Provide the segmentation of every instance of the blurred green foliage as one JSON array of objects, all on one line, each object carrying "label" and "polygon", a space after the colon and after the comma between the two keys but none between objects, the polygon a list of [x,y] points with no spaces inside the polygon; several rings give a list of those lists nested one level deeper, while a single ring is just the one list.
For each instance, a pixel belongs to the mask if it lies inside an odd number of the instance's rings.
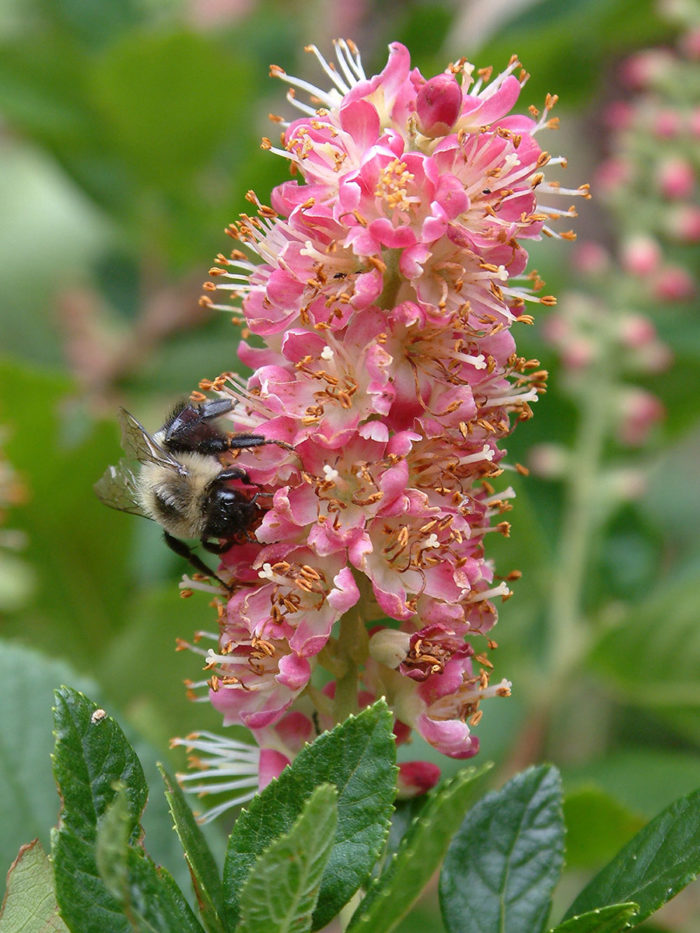
[{"label": "blurred green foliage", "polygon": [[[499,68],[516,51],[532,76],[521,100],[540,106],[546,92],[558,92],[563,131],[550,145],[571,153],[567,175],[575,184],[589,176],[603,149],[599,109],[617,93],[616,67],[625,53],[667,40],[671,31],[648,0],[553,0],[505,5],[498,19],[481,3],[307,3],[285,0],[208,3],[203,0],[4,0],[0,4],[0,348],[0,423],[9,430],[4,450],[26,489],[26,501],[11,509],[5,526],[26,533],[25,549],[0,555],[0,587],[25,570],[33,585],[3,618],[3,690],[44,699],[63,678],[93,678],[103,700],[166,757],[169,736],[221,725],[211,708],[187,702],[181,680],[201,676],[196,656],[174,652],[175,639],[216,623],[205,598],[178,599],[181,562],[161,546],[157,528],[106,509],[93,497],[92,483],[119,454],[115,409],[122,403],[153,427],[172,398],[188,393],[200,379],[236,367],[237,332],[225,315],[207,315],[197,307],[198,289],[216,252],[226,247],[223,229],[246,206],[245,194],[253,186],[263,201],[288,172],[284,163],[260,149],[260,136],[277,134],[267,112],[291,114],[281,85],[267,77],[271,61],[296,74],[316,75],[301,46],[314,41],[325,51],[337,32],[356,38],[368,73],[384,64],[386,43],[397,38],[410,46],[415,64],[429,75],[460,54]],[[546,742],[546,753],[564,772],[571,866],[592,872],[656,810],[700,782],[700,628],[700,563],[697,467],[700,439],[697,399],[700,334],[696,312],[657,308],[654,321],[676,356],[672,370],[648,383],[669,411],[655,448],[643,454],[652,471],[648,494],[611,516],[589,570],[585,601],[598,629],[586,668],[571,676]],[[518,477],[511,538],[489,541],[500,572],[517,567],[524,575],[498,624],[498,674],[514,681],[514,698],[487,705],[480,731],[484,755],[503,765],[528,736],[529,696],[538,689],[546,636],[543,617],[563,502],[556,484]],[[532,422],[520,428],[509,445],[512,460],[526,461],[528,448],[540,440],[570,441],[575,427],[571,405],[558,389],[559,365],[534,328],[524,334],[520,353],[541,358],[554,374]],[[50,797],[49,735],[43,725],[36,735],[29,783],[43,790],[24,818],[3,824],[2,864],[7,866],[21,844],[47,828],[57,801]],[[535,244],[532,262],[555,295],[567,287],[566,243]],[[583,208],[579,235],[609,239],[608,223],[594,204]],[[403,932],[441,928],[429,899],[399,927]],[[3,741],[0,799],[14,800],[6,786],[17,753]],[[692,901],[672,926],[658,928],[694,931]],[[410,757],[438,758],[415,742]]]}]

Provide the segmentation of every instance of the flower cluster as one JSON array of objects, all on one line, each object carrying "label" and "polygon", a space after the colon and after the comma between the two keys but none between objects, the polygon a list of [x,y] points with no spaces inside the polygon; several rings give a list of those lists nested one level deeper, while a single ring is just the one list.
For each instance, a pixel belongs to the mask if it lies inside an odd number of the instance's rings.
[{"label": "flower cluster", "polygon": [[[507,468],[501,443],[518,421],[527,419],[546,378],[538,362],[517,355],[513,325],[533,322],[525,302],[552,304],[535,272],[527,273],[526,240],[555,234],[553,223],[576,212],[548,202],[554,196],[588,195],[586,186],[570,191],[545,178],[545,170],[564,162],[540,148],[535,136],[556,122],[549,113],[557,99],[549,95],[542,112],[511,114],[527,76],[515,58],[496,77],[462,60],[429,81],[411,67],[408,50],[394,42],[384,71],[367,79],[353,43],[337,41],[335,66],[311,47],[331,85],[320,90],[273,67],[272,74],[293,86],[288,98],[303,115],[283,128],[281,147],[266,139],[263,146],[289,161],[295,178],[273,190],[271,208],[249,193],[254,209],[227,229],[237,244],[229,256],[219,255],[202,303],[230,312],[227,298],[241,299],[246,330],[259,339],[240,343],[240,358],[255,371],[247,381],[229,372],[200,388],[235,400],[231,429],[257,432],[282,443],[236,454],[265,506],[251,540],[232,546],[219,573],[233,588],[219,608],[219,629],[207,657],[209,697],[228,723],[250,728],[261,750],[255,760],[262,784],[285,765],[314,733],[383,694],[395,712],[397,742],[407,740],[412,728],[443,754],[466,759],[479,749],[473,731],[482,698],[509,694],[509,682],[490,683],[489,633],[498,618],[493,600],[510,596],[507,579],[498,579],[484,553],[484,536],[493,531],[508,534],[509,487],[497,493],[491,482]],[[181,741],[204,754],[209,776],[231,775],[216,789],[237,791],[250,762],[206,739]],[[406,792],[419,792],[437,780],[434,766],[416,762],[401,771]],[[311,675],[319,665],[333,678],[324,686]]]},{"label": "flower cluster", "polygon": [[[700,11],[695,4],[678,11],[686,16],[677,49],[656,48],[640,51],[621,64],[621,84],[630,96],[608,106],[607,118],[611,131],[606,147],[610,153],[598,169],[597,180],[602,202],[608,208],[616,243],[611,251],[594,242],[583,243],[574,253],[574,268],[581,278],[581,288],[564,294],[556,313],[545,322],[543,333],[559,354],[565,371],[562,384],[582,409],[592,381],[601,384],[601,369],[607,381],[607,432],[620,447],[637,447],[646,444],[665,415],[664,405],[653,393],[628,381],[653,376],[666,369],[672,359],[669,348],[660,340],[651,315],[684,304],[698,291],[694,273],[696,245],[700,239],[700,111],[694,90],[700,79]],[[564,476],[571,465],[565,449],[547,444],[532,451],[530,465],[537,471],[552,478]],[[613,503],[639,496],[646,488],[642,471],[618,467],[608,479]]]},{"label": "flower cluster", "polygon": [[628,272],[645,276],[645,289],[659,301],[688,300],[696,291],[696,281],[688,269],[690,252],[700,240],[700,107],[697,94],[698,76],[700,72],[700,10],[695,3],[676,11],[684,28],[676,48],[652,48],[637,53],[623,62],[619,81],[627,93],[626,98],[614,102],[607,110],[610,152],[598,171],[597,188],[615,216],[623,238],[623,262]]}]

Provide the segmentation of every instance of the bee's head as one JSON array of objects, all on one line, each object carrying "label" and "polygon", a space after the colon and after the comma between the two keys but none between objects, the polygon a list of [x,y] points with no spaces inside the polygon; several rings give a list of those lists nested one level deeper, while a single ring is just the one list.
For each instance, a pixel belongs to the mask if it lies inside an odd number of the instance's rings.
[{"label": "bee's head", "polygon": [[203,506],[205,521],[202,537],[232,539],[245,534],[261,511],[256,502],[257,496],[250,498],[242,491],[219,482],[215,482],[211,486]]}]

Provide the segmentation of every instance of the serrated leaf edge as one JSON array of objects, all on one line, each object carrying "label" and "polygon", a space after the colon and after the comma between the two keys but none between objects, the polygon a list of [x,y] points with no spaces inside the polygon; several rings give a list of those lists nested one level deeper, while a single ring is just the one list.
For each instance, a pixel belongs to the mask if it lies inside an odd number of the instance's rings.
[{"label": "serrated leaf edge", "polygon": [[[312,741],[306,741],[293,761],[288,765],[275,777],[266,785],[265,790],[269,787],[273,787],[278,783],[288,767],[292,767],[300,755],[308,749],[320,742],[325,742],[328,738],[332,736],[349,722],[357,720],[365,710],[361,710],[357,713],[351,713],[346,719],[339,723],[329,730],[325,730]],[[392,714],[383,696],[377,702],[370,707],[364,709],[370,709],[374,708],[380,716],[385,718],[389,717],[393,719]],[[242,807],[240,813],[250,814],[250,807]],[[392,765],[395,776],[398,774],[399,769],[398,765]],[[257,793],[251,800],[251,804],[260,796]]]},{"label": "serrated leaf edge", "polygon": [[[417,824],[424,818],[424,814],[419,813],[412,819],[406,832],[397,849],[393,854],[381,874],[372,879],[371,883],[367,890],[367,894],[379,888],[386,879],[387,874],[399,858],[410,858],[417,852],[416,848],[403,848],[403,842]],[[480,771],[484,774],[493,767],[493,762],[487,762],[481,769],[476,766],[472,766],[447,781],[442,789],[442,793],[447,795],[444,799],[449,799],[466,784],[471,782],[482,775],[475,773]],[[392,893],[391,886],[387,885],[383,890],[378,890],[374,895],[378,901],[387,899]],[[348,930],[360,929],[369,916],[369,912],[360,916],[356,923],[351,920]],[[390,830],[390,825],[385,836],[385,842]],[[441,794],[437,794],[433,796],[434,801]],[[358,906],[357,911],[361,911],[362,903]]]},{"label": "serrated leaf edge", "polygon": [[[338,796],[336,786],[329,782],[324,782],[323,784],[317,785],[313,788],[312,793],[305,800],[301,811],[287,832],[281,834],[271,841],[260,853],[247,877],[245,882],[240,891],[241,898],[240,902],[242,907],[242,898],[245,892],[246,885],[248,884],[258,862],[264,858],[267,854],[277,846],[286,838],[290,837],[297,828],[300,823],[307,815],[308,806],[316,793],[321,788],[331,787],[334,790],[333,801],[336,820],[337,823],[337,798]],[[328,860],[332,847],[331,845],[324,863],[324,870]],[[239,922],[242,926],[244,920],[242,908],[241,910],[241,918]],[[319,877],[319,887],[323,873],[323,871]]]},{"label": "serrated leaf edge", "polygon": [[618,904],[606,905],[573,916],[561,921],[556,927],[551,927],[547,933],[556,933],[565,926],[587,916],[599,914],[608,908],[617,907],[635,907],[635,913],[626,923],[624,929],[628,929],[632,928],[633,924],[636,925],[635,917],[639,912],[639,905],[634,902],[622,902]]}]

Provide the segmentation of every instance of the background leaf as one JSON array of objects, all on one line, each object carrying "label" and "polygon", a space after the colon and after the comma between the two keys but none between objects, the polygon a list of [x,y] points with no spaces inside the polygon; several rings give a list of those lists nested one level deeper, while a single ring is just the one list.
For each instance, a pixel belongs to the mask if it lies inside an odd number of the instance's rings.
[{"label": "background leaf", "polygon": [[612,858],[622,843],[632,837],[644,824],[644,819],[628,809],[599,788],[589,785],[577,789],[565,795],[563,810],[567,832],[566,839],[566,864],[573,867],[596,867]]},{"label": "background leaf", "polygon": [[394,763],[395,745],[392,730],[392,717],[381,700],[321,736],[311,745],[305,747],[292,764],[242,811],[231,834],[224,869],[224,892],[229,925],[233,926],[239,914],[238,893],[260,852],[282,834],[289,831],[298,817],[305,800],[318,784],[332,783],[338,791],[338,824],[331,854],[323,879],[313,928],[317,929],[331,920],[369,876],[387,835],[395,790],[396,770]]},{"label": "background leaf", "polygon": [[[64,433],[65,424],[58,409],[69,391],[67,379],[7,364],[0,364],[0,398],[16,398],[12,412],[3,413],[11,433],[6,450],[28,489],[28,500],[22,508],[23,527],[29,542],[23,556],[40,570],[31,623],[32,636],[56,656],[70,656],[77,667],[81,660],[93,667],[102,650],[103,640],[123,625],[128,592],[127,567],[113,556],[126,547],[130,533],[125,523],[109,524],[109,535],[105,534],[105,510],[90,488],[105,467],[105,449],[112,433],[107,426],[89,430],[87,436],[71,438]],[[27,622],[22,616],[4,624],[5,636],[25,635]],[[51,467],[47,469],[45,453],[48,446],[52,451]]]},{"label": "background leaf", "polygon": [[0,933],[63,933],[67,933],[68,929],[59,915],[55,894],[52,868],[40,842],[35,840],[21,848],[19,853],[8,874],[8,881],[6,894],[0,913]]},{"label": "background leaf", "polygon": [[[43,658],[35,652],[0,640],[0,707],[3,712],[0,722],[0,836],[1,877],[21,846],[36,836],[48,848],[50,827],[56,822],[59,801],[51,769],[50,757],[53,746],[51,707],[54,687],[74,677],[67,664]],[[94,685],[76,678],[75,682],[87,689]]]},{"label": "background leaf", "polygon": [[626,900],[634,900],[639,906],[639,922],[649,916],[695,878],[700,870],[700,789],[675,802],[660,814],[635,836],[609,864],[599,872],[576,898],[564,918]]},{"label": "background leaf", "polygon": [[320,785],[308,799],[300,815],[289,832],[275,840],[259,857],[249,875],[240,896],[242,920],[238,928],[241,933],[256,933],[262,929],[271,933],[302,933],[311,929],[312,917],[318,898],[322,876],[332,849],[337,823],[337,793],[334,785]]},{"label": "background leaf", "polygon": [[[672,720],[677,707],[700,709],[700,686],[697,675],[700,664],[700,633],[697,623],[697,596],[700,586],[700,577],[694,576],[663,590],[642,605],[631,607],[619,623],[602,636],[591,656],[591,663],[634,702]],[[664,617],[664,625],[659,627],[659,617]],[[683,644],[683,652],[676,650],[679,644]],[[671,600],[673,611],[667,611]]]},{"label": "background leaf", "polygon": [[208,161],[215,147],[233,132],[241,107],[234,94],[220,93],[223,88],[242,88],[248,83],[244,54],[233,57],[212,39],[190,32],[155,33],[148,31],[129,33],[123,41],[113,44],[97,62],[91,75],[95,107],[102,114],[110,143],[127,164],[147,180],[176,192],[183,179]]},{"label": "background leaf", "polygon": [[[60,803],[52,771],[51,756],[54,744],[51,710],[54,690],[62,684],[71,684],[98,700],[101,705],[111,708],[93,681],[79,675],[67,664],[45,657],[30,649],[0,640],[0,707],[3,711],[0,726],[0,877],[23,845],[36,835],[48,849],[50,842],[50,829],[56,822]],[[167,865],[180,885],[189,885],[189,876],[178,841],[171,828],[167,802],[162,794],[152,793],[142,820],[147,835],[149,850],[158,863]],[[151,787],[158,787],[160,781],[156,767],[157,751],[129,728],[129,736],[136,749]],[[217,826],[206,827],[207,838],[223,861],[223,837]]]},{"label": "background leaf", "polygon": [[550,910],[551,896],[562,866],[564,827],[561,812],[561,786],[558,772],[552,766],[539,766],[519,774],[498,791],[488,794],[471,809],[449,845],[440,878],[440,901],[444,922],[450,933],[468,929],[477,933],[492,933],[495,929],[506,933],[537,933],[544,928]]}]

